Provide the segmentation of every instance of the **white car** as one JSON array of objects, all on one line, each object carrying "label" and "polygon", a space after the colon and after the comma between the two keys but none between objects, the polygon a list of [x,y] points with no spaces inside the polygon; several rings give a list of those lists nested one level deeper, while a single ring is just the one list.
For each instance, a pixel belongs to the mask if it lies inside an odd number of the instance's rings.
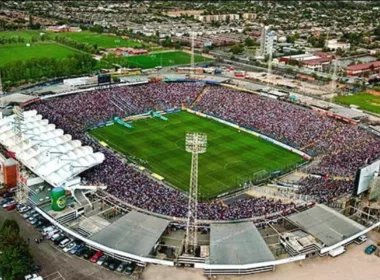
[{"label": "white car", "polygon": [[63,234],[62,233],[61,231],[58,231],[54,233],[50,238],[50,240],[54,241],[56,239]]},{"label": "white car", "polygon": [[22,206],[19,210],[19,211],[21,214],[26,212],[32,209],[31,208],[31,207],[27,205],[26,206]]},{"label": "white car", "polygon": [[76,246],[76,243],[74,242],[72,242],[66,246],[63,250],[63,251],[67,253],[68,252]]},{"label": "white car", "polygon": [[43,236],[49,235],[47,234],[53,231],[58,229],[57,228],[53,226],[49,226],[44,228],[43,228],[41,233],[42,233]]}]

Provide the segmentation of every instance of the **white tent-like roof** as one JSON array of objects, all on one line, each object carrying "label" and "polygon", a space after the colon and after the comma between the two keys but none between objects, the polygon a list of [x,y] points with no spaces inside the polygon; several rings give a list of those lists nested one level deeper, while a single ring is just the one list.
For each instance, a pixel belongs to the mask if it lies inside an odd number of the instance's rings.
[{"label": "white tent-like roof", "polygon": [[49,121],[38,114],[36,110],[23,111],[24,120],[21,123],[21,138],[17,137],[15,119],[14,115],[0,119],[0,143],[9,150],[16,153],[16,158],[24,165],[53,186],[60,186],[73,177],[90,168],[103,162],[105,158],[103,153],[98,152],[94,152],[92,147],[88,146],[82,146],[81,140],[73,140],[71,135],[67,134],[61,129],[57,129],[54,124],[49,124]]}]

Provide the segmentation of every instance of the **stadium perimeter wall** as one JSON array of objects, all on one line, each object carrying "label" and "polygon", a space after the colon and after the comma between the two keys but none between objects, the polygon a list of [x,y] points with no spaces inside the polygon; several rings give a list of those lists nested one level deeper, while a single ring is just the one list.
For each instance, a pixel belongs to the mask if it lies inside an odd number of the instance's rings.
[{"label": "stadium perimeter wall", "polygon": [[193,114],[203,117],[211,119],[223,124],[230,126],[260,138],[279,146],[287,150],[297,154],[303,157],[308,160],[311,160],[311,157],[307,154],[290,146],[276,140],[269,137],[256,132],[226,121],[220,119],[200,112],[192,110],[193,109],[186,108],[186,111]]}]

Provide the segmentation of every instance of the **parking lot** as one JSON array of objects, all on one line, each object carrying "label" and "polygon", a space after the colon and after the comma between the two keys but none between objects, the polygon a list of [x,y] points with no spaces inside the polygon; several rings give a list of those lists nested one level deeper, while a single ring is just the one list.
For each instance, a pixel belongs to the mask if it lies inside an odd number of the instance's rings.
[{"label": "parking lot", "polygon": [[41,234],[20,215],[17,210],[6,211],[0,206],[0,222],[7,218],[14,219],[19,223],[21,236],[22,235],[26,241],[29,239],[31,252],[35,261],[35,263],[42,266],[42,270],[40,274],[46,280],[76,280],[80,279],[87,280],[101,280],[105,279],[109,280],[132,279],[125,275],[117,272],[113,272],[102,266],[98,265],[79,257],[65,253],[59,248],[54,245],[51,241],[45,240],[38,244],[35,241],[36,238],[40,238]]}]

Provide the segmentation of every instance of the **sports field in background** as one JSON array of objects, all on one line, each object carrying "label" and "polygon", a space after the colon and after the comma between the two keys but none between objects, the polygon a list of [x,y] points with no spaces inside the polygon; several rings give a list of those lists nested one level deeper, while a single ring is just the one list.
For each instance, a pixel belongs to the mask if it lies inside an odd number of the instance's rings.
[{"label": "sports field in background", "polygon": [[[124,66],[131,68],[137,68],[148,69],[153,68],[157,66],[168,67],[166,66],[182,65],[191,63],[191,56],[187,53],[179,51],[175,51],[173,52],[167,52],[157,53],[145,55],[132,56],[124,58]],[[194,63],[213,61],[211,59],[198,55],[194,55]]]},{"label": "sports field in background", "polygon": [[91,44],[89,45],[97,44],[98,47],[105,48],[128,47],[137,48],[142,47],[140,43],[133,40],[125,39],[121,38],[121,37],[103,34],[94,33],[87,31],[80,32],[73,32],[63,33],[51,34],[55,36],[67,37],[75,41],[82,43]]},{"label": "sports field in background", "polygon": [[349,106],[350,104],[359,106],[360,108],[361,109],[379,114],[380,114],[380,96],[373,95],[368,93],[360,93],[352,95],[342,96],[335,97],[335,101],[339,103],[344,104]]},{"label": "sports field in background", "polygon": [[0,66],[4,65],[10,62],[21,60],[25,61],[32,58],[65,58],[71,55],[79,52],[64,46],[53,43],[35,43],[28,47],[24,44],[8,45],[4,45],[0,46]]},{"label": "sports field in background", "polygon": [[158,174],[171,184],[183,190],[188,191],[191,165],[191,154],[185,151],[185,136],[187,132],[202,132],[207,133],[208,140],[207,153],[199,155],[199,172],[200,196],[204,199],[211,198],[230,190],[237,188],[242,179],[252,178],[253,174],[276,171],[302,161],[301,157],[282,148],[252,135],[240,132],[236,129],[212,120],[201,117],[185,112],[166,115],[168,121],[155,118],[150,118],[132,122],[133,129],[125,128],[118,124],[99,128],[89,132],[100,141],[106,142],[109,146],[128,156],[134,156],[146,162],[145,167]]},{"label": "sports field in background", "polygon": [[0,32],[0,37],[4,37],[8,38],[15,37],[19,37],[23,38],[30,43],[32,35],[33,36],[40,36],[40,33],[42,33],[45,31],[37,30],[22,30],[20,31],[4,31]]}]

